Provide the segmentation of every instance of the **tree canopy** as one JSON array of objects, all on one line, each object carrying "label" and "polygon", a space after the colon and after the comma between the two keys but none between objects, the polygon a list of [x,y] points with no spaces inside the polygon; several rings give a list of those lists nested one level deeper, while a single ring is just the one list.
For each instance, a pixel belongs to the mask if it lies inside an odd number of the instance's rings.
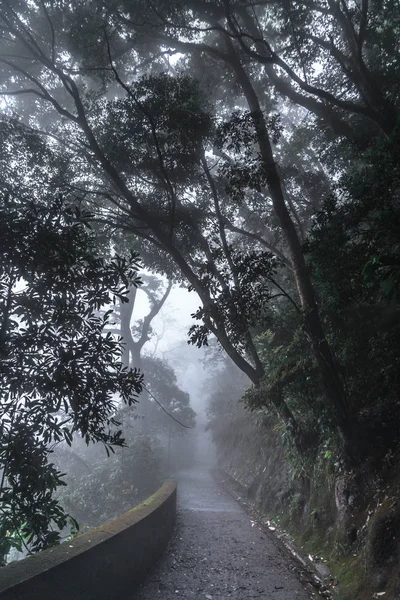
[{"label": "tree canopy", "polygon": [[[257,2],[226,0],[175,2],[108,1],[94,2],[5,0],[0,11],[0,91],[3,97],[3,135],[8,139],[10,122],[20,129],[21,158],[34,175],[29,183],[15,171],[13,160],[7,167],[3,185],[10,187],[16,177],[21,187],[34,188],[38,180],[50,180],[77,199],[81,208],[90,207],[100,239],[113,240],[119,247],[138,250],[146,266],[197,293],[201,302],[189,339],[200,347],[214,335],[226,353],[257,387],[249,402],[253,408],[272,405],[302,451],[310,445],[310,431],[319,439],[328,429],[346,455],[357,461],[366,449],[366,431],[378,436],[370,421],[373,399],[387,397],[388,380],[397,380],[395,351],[382,371],[388,347],[398,349],[399,231],[398,189],[399,101],[399,8],[396,2],[365,0],[301,0]],[[396,391],[387,405],[378,402],[387,422],[395,404]],[[3,156],[12,152],[6,142]],[[34,138],[37,149],[26,145]]]}]

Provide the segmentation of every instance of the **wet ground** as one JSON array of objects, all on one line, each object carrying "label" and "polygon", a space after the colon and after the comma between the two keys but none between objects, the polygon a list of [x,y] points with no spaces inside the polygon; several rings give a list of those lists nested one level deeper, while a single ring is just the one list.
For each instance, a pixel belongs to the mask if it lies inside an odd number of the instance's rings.
[{"label": "wet ground", "polygon": [[311,596],[300,583],[292,560],[281,548],[272,535],[259,529],[242,508],[218,483],[206,468],[179,473],[178,479],[178,517],[176,533],[167,551],[141,587],[133,596],[131,600],[170,600],[180,598],[202,600],[244,600],[256,598],[262,600],[310,600]]}]

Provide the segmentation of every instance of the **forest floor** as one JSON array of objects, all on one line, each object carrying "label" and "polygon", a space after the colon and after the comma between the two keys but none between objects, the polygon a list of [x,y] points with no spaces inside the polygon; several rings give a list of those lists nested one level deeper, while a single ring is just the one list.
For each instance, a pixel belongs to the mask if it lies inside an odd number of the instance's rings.
[{"label": "forest floor", "polygon": [[215,479],[206,467],[181,472],[178,476],[178,515],[176,532],[166,552],[137,592],[131,596],[132,600],[170,600],[180,598],[202,600],[224,600],[231,599],[244,600],[256,598],[262,600],[309,600],[318,595],[300,581],[298,565],[285,551],[270,532],[261,530],[257,524]]}]

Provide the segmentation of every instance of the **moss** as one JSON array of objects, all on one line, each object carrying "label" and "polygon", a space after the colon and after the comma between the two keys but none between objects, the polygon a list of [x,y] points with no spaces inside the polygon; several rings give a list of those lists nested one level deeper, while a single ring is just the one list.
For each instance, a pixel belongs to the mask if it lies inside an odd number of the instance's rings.
[{"label": "moss", "polygon": [[392,577],[393,573],[398,573],[400,564],[400,504],[396,500],[387,498],[381,505],[375,513],[370,522],[366,547],[366,562],[367,570],[370,575],[371,582],[377,586],[384,584]]},{"label": "moss", "polygon": [[370,591],[366,582],[365,571],[365,566],[361,557],[352,557],[342,558],[336,562],[330,562],[330,568],[332,573],[339,583],[340,590],[336,600],[365,600],[371,596]]},{"label": "moss", "polygon": [[[304,472],[290,462],[273,428],[264,439],[265,429],[253,427],[252,433],[225,453],[225,465],[233,478],[241,481],[242,490],[240,495],[253,502],[260,513],[276,523],[280,530],[284,530],[292,537],[300,555],[305,556],[309,554],[323,558],[340,587],[339,600],[370,600],[376,592],[385,592],[384,600],[400,600],[400,503],[394,501],[400,497],[400,473],[392,467],[400,460],[400,452],[393,458],[385,473],[372,470],[371,465],[366,463],[349,473],[338,474],[334,472],[334,462],[324,453],[307,461],[305,472],[309,477],[295,476]],[[372,508],[376,506],[377,500],[384,492],[391,498],[384,501],[370,518]],[[259,456],[263,447],[263,457]]]}]

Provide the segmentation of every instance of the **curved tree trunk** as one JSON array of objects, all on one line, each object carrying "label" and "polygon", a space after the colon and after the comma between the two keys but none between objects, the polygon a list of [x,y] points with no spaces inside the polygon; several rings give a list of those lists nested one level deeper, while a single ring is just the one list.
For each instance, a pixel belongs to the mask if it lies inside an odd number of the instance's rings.
[{"label": "curved tree trunk", "polygon": [[301,306],[304,312],[304,329],[312,347],[318,365],[320,370],[327,395],[336,415],[339,430],[343,439],[348,442],[349,430],[348,424],[351,420],[351,412],[348,400],[331,351],[325,335],[321,321],[313,287],[299,237],[286,205],[279,176],[274,158],[267,128],[257,95],[247,74],[237,55],[230,38],[225,38],[226,44],[231,61],[232,68],[245,96],[254,121],[261,156],[263,161],[269,189],[275,212],[285,237],[290,253],[292,266]]},{"label": "curved tree trunk", "polygon": [[[130,346],[132,338],[131,329],[131,321],[137,293],[137,288],[132,287],[129,292],[128,297],[128,302],[119,302],[120,316],[120,334],[123,340],[122,365],[127,368],[130,368],[131,364],[130,355]],[[133,367],[139,368],[138,364],[134,364]]]}]

